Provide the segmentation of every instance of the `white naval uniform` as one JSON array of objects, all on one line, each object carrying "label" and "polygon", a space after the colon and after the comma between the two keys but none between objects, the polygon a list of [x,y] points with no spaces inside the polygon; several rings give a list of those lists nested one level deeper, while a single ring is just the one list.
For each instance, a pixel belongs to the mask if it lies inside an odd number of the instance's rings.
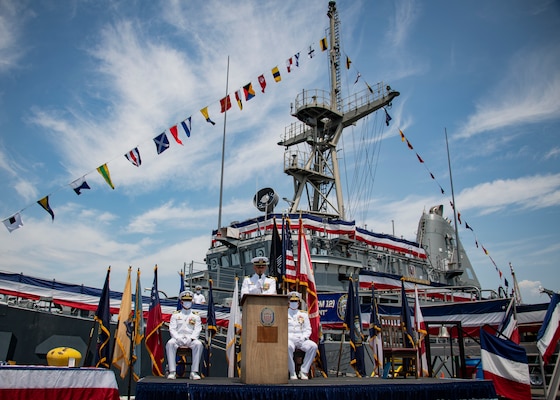
[{"label": "white naval uniform", "polygon": [[293,357],[294,352],[296,349],[300,349],[306,353],[301,368],[301,372],[308,374],[311,366],[316,354],[318,347],[316,343],[309,339],[312,332],[309,318],[306,312],[299,310],[288,309],[288,364],[290,376],[295,375],[295,363]]},{"label": "white naval uniform", "polygon": [[193,304],[205,304],[206,302],[206,300],[204,294],[195,292],[193,295]]},{"label": "white naval uniform", "polygon": [[277,294],[276,289],[276,280],[263,274],[259,279],[259,275],[255,273],[251,276],[246,276],[242,282],[241,293],[241,297],[246,294]]},{"label": "white naval uniform", "polygon": [[191,310],[183,309],[172,314],[170,319],[169,330],[171,336],[166,345],[167,360],[169,372],[172,373],[176,371],[176,353],[179,346],[186,346],[192,349],[192,357],[191,372],[199,372],[199,365],[203,349],[203,344],[198,338],[202,328],[201,319],[199,315]]}]

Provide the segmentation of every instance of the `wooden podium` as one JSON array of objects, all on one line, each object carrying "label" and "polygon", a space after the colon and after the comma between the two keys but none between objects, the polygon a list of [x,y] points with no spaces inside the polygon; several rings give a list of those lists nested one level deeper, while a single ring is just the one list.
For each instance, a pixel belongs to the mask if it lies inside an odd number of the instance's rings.
[{"label": "wooden podium", "polygon": [[261,295],[245,294],[242,299],[242,331],[241,354],[241,382],[248,384],[283,384],[288,383],[288,351],[287,346],[288,342],[287,327],[288,296],[280,295]]}]

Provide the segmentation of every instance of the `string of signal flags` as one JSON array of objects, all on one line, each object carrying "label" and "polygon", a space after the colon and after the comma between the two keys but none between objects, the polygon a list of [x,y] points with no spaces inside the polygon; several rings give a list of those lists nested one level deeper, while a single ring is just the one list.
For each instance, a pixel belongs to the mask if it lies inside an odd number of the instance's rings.
[{"label": "string of signal flags", "polygon": [[[410,150],[414,151],[416,156],[418,160],[425,168],[429,174],[432,180],[434,180],[438,186],[442,195],[445,195],[445,191],[434,175],[429,169],[426,165],[424,160],[414,149],[414,148],[410,142],[405,136],[403,132],[399,128],[399,131],[402,142],[406,142],[407,145]],[[486,248],[480,243],[480,246],[485,254],[489,258],[491,262],[494,266],[500,278],[504,280],[504,284],[508,289],[509,283],[498,266],[491,256]],[[465,221],[465,228],[471,231],[474,236],[475,242],[476,247],[479,248],[479,242],[477,237],[472,227]],[[455,212],[456,210],[459,225],[462,225],[461,213],[455,209],[455,206],[452,200],[449,200],[450,205]]]},{"label": "string of signal flags", "polygon": [[[51,217],[54,223],[55,215],[49,201],[52,195],[58,191],[70,186],[78,196],[84,190],[92,189],[86,180],[86,176],[96,171],[100,174],[108,185],[114,190],[115,186],[112,180],[108,164],[110,162],[106,162],[87,173],[36,201]],[[157,154],[160,155],[170,147],[169,133],[178,145],[183,145],[183,140],[190,138],[193,132],[193,114],[182,121],[166,129],[151,140],[155,144]],[[241,112],[243,108],[243,101],[247,102],[256,97],[257,93],[251,82],[228,94],[217,102],[199,109],[200,113],[206,122],[212,125],[216,125],[210,114],[209,108],[214,104],[219,104],[220,113],[224,113],[232,108],[232,94]],[[312,59],[316,56],[314,45],[310,44],[305,51],[299,51],[285,60],[285,67],[288,75],[301,66],[303,60],[299,55],[307,53],[307,59]],[[3,220],[4,225],[10,233],[23,226],[22,212],[36,203],[31,203]],[[146,140],[123,155],[133,166],[140,167],[142,163],[139,147],[150,140]],[[275,83],[281,82],[282,74],[278,65],[269,70]],[[267,78],[264,73],[256,78],[262,94],[264,94],[267,87]],[[319,42],[319,48],[322,53],[328,50],[328,40],[324,36]],[[348,55],[344,54],[346,60],[345,64],[347,70],[354,68]],[[354,85],[362,78],[358,71]],[[369,84],[362,79],[369,91],[373,92]],[[387,125],[390,117],[385,110]],[[114,157],[113,160],[119,157]]]}]

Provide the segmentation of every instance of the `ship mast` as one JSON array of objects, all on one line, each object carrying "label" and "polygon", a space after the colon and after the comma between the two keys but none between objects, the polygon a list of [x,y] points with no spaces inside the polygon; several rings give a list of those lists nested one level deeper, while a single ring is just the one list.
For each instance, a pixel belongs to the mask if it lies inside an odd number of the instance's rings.
[{"label": "ship mast", "polygon": [[[337,153],[337,145],[344,128],[355,123],[375,111],[389,104],[400,94],[381,82],[351,96],[345,99],[341,99],[340,24],[335,1],[330,1],[327,15],[330,21],[329,34],[329,49],[330,91],[318,90],[305,90],[298,95],[292,107],[292,113],[299,121],[286,127],[283,139],[278,144],[285,147],[284,168],[285,173],[292,176],[294,184],[294,196],[290,203],[289,213],[296,213],[301,211],[326,217],[340,218],[344,219],[345,215],[344,205]],[[296,148],[298,144],[307,145],[307,151]],[[306,199],[308,204],[302,204]]]}]

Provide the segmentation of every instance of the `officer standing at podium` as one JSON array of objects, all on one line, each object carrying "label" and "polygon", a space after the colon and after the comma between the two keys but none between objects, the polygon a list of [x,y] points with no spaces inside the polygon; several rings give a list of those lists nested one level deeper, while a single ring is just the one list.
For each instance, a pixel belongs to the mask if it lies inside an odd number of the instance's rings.
[{"label": "officer standing at podium", "polygon": [[269,262],[267,257],[260,256],[252,259],[253,266],[255,273],[251,276],[246,276],[242,282],[241,293],[241,298],[246,294],[276,294],[276,279],[264,275],[269,263]]},{"label": "officer standing at podium", "polygon": [[183,346],[189,347],[192,352],[192,359],[190,379],[200,380],[201,378],[198,372],[203,349],[203,343],[198,339],[202,329],[201,319],[199,315],[191,310],[192,306],[193,294],[189,291],[184,291],[180,293],[182,309],[173,313],[170,318],[169,331],[171,337],[166,345],[166,350],[169,373],[167,379],[176,379],[176,355],[178,347]]},{"label": "officer standing at podium", "polygon": [[310,321],[307,312],[299,310],[301,302],[301,293],[293,291],[288,294],[289,298],[288,321],[288,361],[289,375],[291,380],[299,379],[295,371],[295,363],[293,358],[295,349],[301,349],[305,354],[300,370],[299,378],[303,380],[307,380],[309,371],[316,355],[318,346],[315,342],[309,339],[312,332]]}]

